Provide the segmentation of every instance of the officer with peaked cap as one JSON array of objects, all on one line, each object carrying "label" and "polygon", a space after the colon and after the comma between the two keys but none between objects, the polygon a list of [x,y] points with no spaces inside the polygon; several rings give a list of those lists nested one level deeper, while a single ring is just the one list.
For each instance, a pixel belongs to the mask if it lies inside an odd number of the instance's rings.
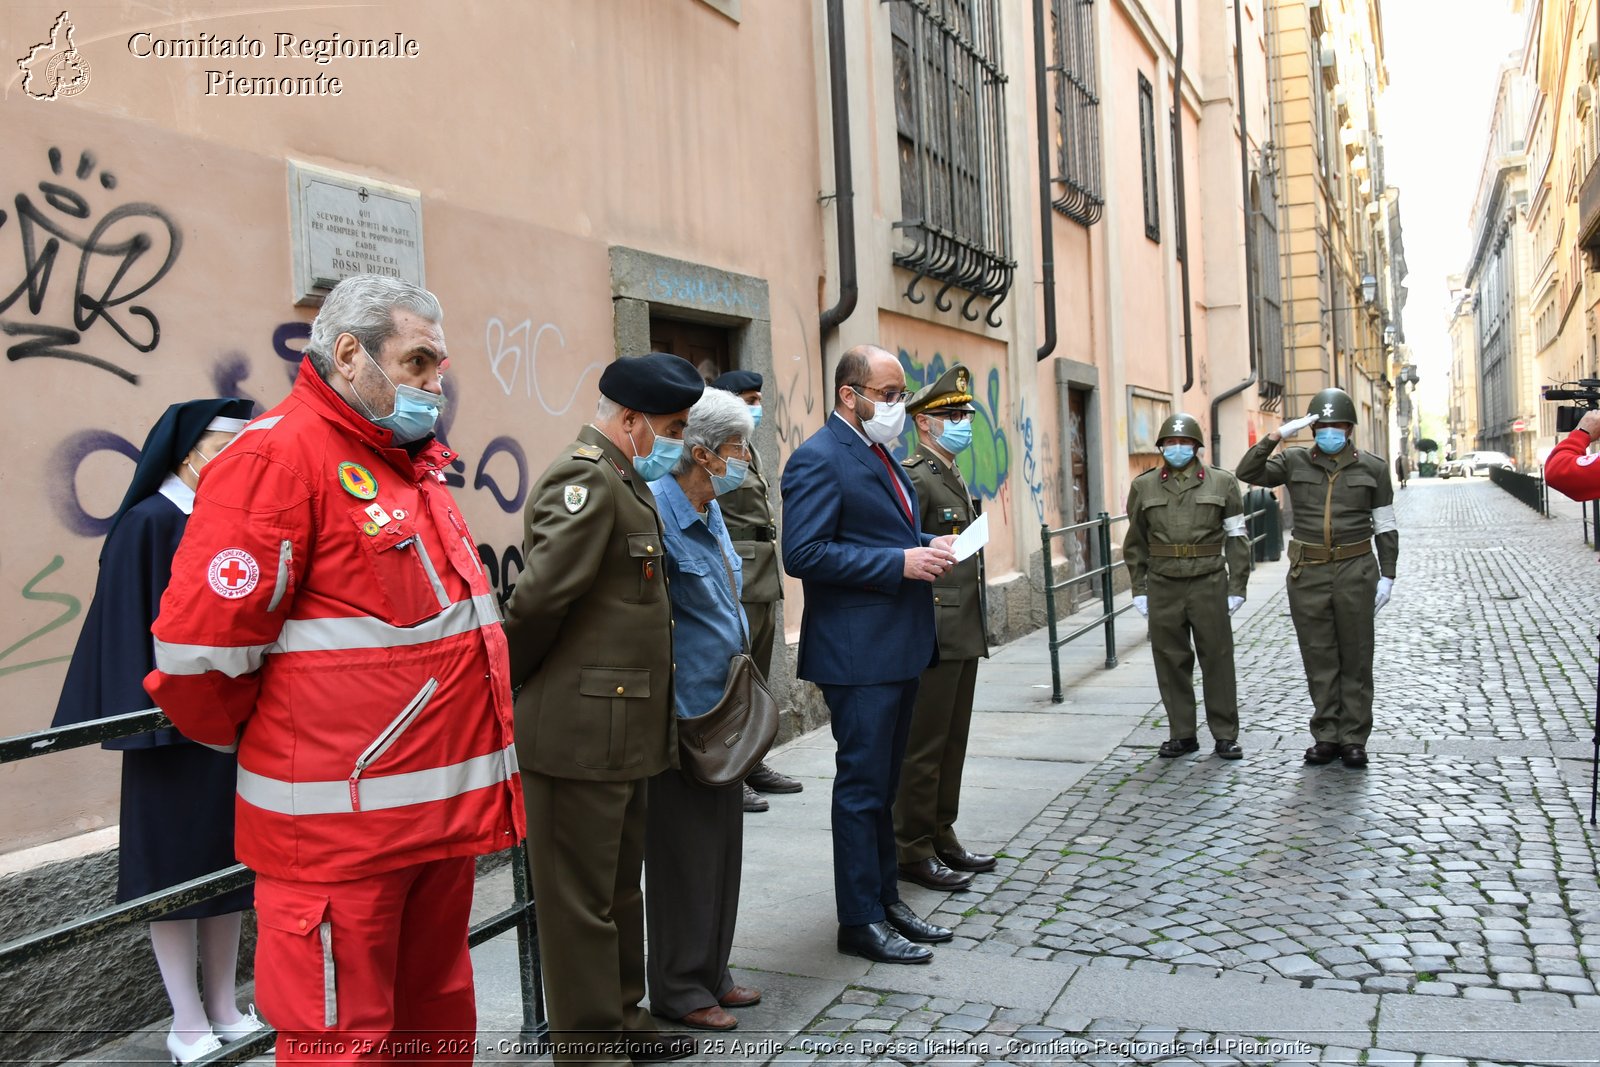
[{"label": "officer with peaked cap", "polygon": [[[921,675],[893,812],[900,877],[932,889],[954,891],[969,886],[974,873],[995,869],[995,856],[968,851],[955,832],[979,658],[988,656],[981,552],[957,564],[933,584],[940,661]],[[956,456],[971,446],[973,401],[970,370],[958,362],[908,401],[907,412],[916,422],[918,448],[903,466],[915,486],[922,532],[935,535],[958,534],[977,518],[978,507],[956,466]]]},{"label": "officer with peaked cap", "polygon": [[528,849],[535,898],[539,903],[541,944],[555,1061],[612,1064],[680,1058],[697,1050],[693,1038],[660,1032],[645,1008],[644,911],[641,890],[647,779],[677,763],[673,701],[671,616],[662,557],[662,528],[648,482],[668,473],[679,457],[689,410],[705,387],[693,365],[673,354],[653,353],[616,359],[602,374],[594,420],[543,474],[527,498],[523,570],[505,609],[512,683],[521,687],[515,705],[516,741],[530,826]]},{"label": "officer with peaked cap", "polygon": [[1204,442],[1196,418],[1177,412],[1163,421],[1156,437],[1163,463],[1133,479],[1127,505],[1129,524],[1123,548],[1136,609],[1147,618],[1158,683],[1168,718],[1169,739],[1160,746],[1159,756],[1170,758],[1198,751],[1193,668],[1199,655],[1207,719],[1217,757],[1241,759],[1233,637],[1230,616],[1244,603],[1250,564],[1250,549],[1238,480],[1227,471],[1202,464],[1197,454]]},{"label": "officer with peaked cap", "polygon": [[[764,677],[769,677],[783,588],[777,550],[778,526],[757,450],[752,446],[749,451],[749,470],[740,487],[717,498],[733,544],[743,563],[742,603],[749,623],[752,657]],[[743,805],[746,812],[767,811],[769,806],[761,793],[794,793],[803,790],[802,783],[761,763],[750,773],[745,782]],[[735,393],[746,403],[757,428],[761,424],[763,375],[749,370],[730,370],[711,382],[712,388]]]},{"label": "officer with peaked cap", "polygon": [[[1263,486],[1288,485],[1294,534],[1289,546],[1288,596],[1314,709],[1310,724],[1314,744],[1305,751],[1305,762],[1323,765],[1339,757],[1347,768],[1367,766],[1366,744],[1372,728],[1373,670],[1375,615],[1390,599],[1398,554],[1398,537],[1389,467],[1379,457],[1359,451],[1350,439],[1358,417],[1353,399],[1342,389],[1328,388],[1313,396],[1307,414],[1266,435],[1241,458],[1236,472],[1241,479]],[[1314,448],[1293,447],[1273,456],[1279,441],[1314,423]]]}]

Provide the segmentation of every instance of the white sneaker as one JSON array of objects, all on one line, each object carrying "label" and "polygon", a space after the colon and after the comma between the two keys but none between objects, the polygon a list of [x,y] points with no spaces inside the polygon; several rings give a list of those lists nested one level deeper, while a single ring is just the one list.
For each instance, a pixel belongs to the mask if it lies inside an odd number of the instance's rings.
[{"label": "white sneaker", "polygon": [[224,1042],[233,1042],[249,1036],[266,1028],[266,1024],[257,1016],[253,1003],[244,1015],[237,1021],[229,1024],[219,1023],[213,1020],[211,1024],[214,1034]]},{"label": "white sneaker", "polygon": [[166,1044],[174,1064],[181,1065],[186,1064],[217,1051],[222,1047],[222,1043],[214,1032],[207,1030],[192,1043],[187,1043],[179,1038],[176,1030],[169,1030]]}]

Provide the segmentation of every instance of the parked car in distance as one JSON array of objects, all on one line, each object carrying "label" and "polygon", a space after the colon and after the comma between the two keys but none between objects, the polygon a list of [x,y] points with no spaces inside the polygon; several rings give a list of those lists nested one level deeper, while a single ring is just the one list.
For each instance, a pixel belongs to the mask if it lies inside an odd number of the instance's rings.
[{"label": "parked car in distance", "polygon": [[1454,459],[1447,460],[1441,464],[1438,473],[1441,478],[1449,478],[1455,476],[1471,476],[1478,473],[1483,473],[1492,467],[1504,467],[1514,471],[1517,467],[1514,459],[1505,453],[1493,451],[1476,451],[1464,453]]}]

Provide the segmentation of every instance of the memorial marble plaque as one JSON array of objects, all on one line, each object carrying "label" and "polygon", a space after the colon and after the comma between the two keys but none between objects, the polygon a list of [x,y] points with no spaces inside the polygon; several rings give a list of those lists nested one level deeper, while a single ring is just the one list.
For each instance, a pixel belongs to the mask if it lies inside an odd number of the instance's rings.
[{"label": "memorial marble plaque", "polygon": [[295,302],[300,305],[318,305],[336,283],[353,275],[370,273],[403,280],[421,286],[425,285],[421,201],[418,191],[290,160],[289,175]]}]

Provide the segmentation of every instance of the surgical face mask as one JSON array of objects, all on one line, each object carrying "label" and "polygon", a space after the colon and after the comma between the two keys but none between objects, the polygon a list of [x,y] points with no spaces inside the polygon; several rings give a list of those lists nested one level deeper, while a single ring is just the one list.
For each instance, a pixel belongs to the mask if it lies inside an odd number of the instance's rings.
[{"label": "surgical face mask", "polygon": [[[214,457],[207,456],[197,447],[190,450],[195,454],[200,456],[204,461],[201,465],[202,470]],[[185,459],[184,464],[191,474],[198,480],[200,476],[199,471]]]},{"label": "surgical face mask", "polygon": [[1346,431],[1337,428],[1323,427],[1315,430],[1315,442],[1318,448],[1326,454],[1334,454],[1342,450],[1346,445],[1348,438]]},{"label": "surgical face mask", "polygon": [[729,458],[725,458],[725,470],[723,474],[718,475],[703,467],[709,475],[714,495],[719,496],[729,493],[740,487],[748,472],[748,461]]},{"label": "surgical face mask", "polygon": [[1187,444],[1162,446],[1161,452],[1167,464],[1174,468],[1184,468],[1194,459],[1196,451],[1195,446]]},{"label": "surgical face mask", "polygon": [[[905,420],[905,405],[903,401],[898,401],[892,404],[880,401],[874,401],[874,413],[870,420],[863,420],[862,431],[869,440],[878,445],[886,446],[896,440],[902,433]],[[858,397],[866,395],[856,388]]]},{"label": "surgical face mask", "polygon": [[763,409],[761,405],[757,404],[755,405],[748,405],[748,410],[752,418],[755,429],[761,425]]},{"label": "surgical face mask", "polygon": [[636,453],[632,461],[638,474],[647,481],[655,481],[667,475],[677,463],[681,457],[683,446],[682,440],[662,437],[650,426],[654,439],[650,454],[643,456],[638,455],[638,445],[630,431],[629,437]]},{"label": "surgical face mask", "polygon": [[972,427],[970,417],[959,421],[943,420],[943,430],[936,435],[937,443],[950,454],[957,454],[970,447],[972,439]]},{"label": "surgical face mask", "polygon": [[443,403],[442,396],[407,385],[397,385],[370,354],[363,346],[363,353],[394,390],[393,410],[387,416],[375,417],[352,385],[352,391],[367,410],[367,416],[373,424],[391,431],[395,443],[401,445],[417,441],[433,432]]}]

